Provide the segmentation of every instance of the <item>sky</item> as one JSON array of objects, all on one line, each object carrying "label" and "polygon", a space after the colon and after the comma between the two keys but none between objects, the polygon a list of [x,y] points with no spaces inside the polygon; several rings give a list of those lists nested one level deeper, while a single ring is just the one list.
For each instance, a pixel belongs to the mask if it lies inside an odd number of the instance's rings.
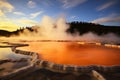
[{"label": "sky", "polygon": [[57,18],[62,16],[62,17],[64,16],[67,22],[78,21],[90,22],[94,23],[98,23],[104,25],[111,25],[120,26],[120,0],[0,0],[0,29],[6,30],[13,31],[21,27],[32,26],[36,25],[36,24],[40,23],[41,20],[43,16],[49,16],[53,18]]}]

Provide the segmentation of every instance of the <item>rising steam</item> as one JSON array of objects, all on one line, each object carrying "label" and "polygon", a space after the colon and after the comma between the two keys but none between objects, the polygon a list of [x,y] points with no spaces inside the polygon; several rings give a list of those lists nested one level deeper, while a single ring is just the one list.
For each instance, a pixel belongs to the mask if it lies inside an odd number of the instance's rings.
[{"label": "rising steam", "polygon": [[[52,62],[67,64],[75,64],[80,65],[97,64],[102,65],[100,64],[108,65],[119,64],[119,56],[117,53],[119,53],[118,49],[110,49],[106,48],[103,46],[101,46],[101,49],[99,46],[91,45],[79,45],[75,42],[67,43],[61,42],[63,43],[51,42],[45,42],[47,43],[42,42],[38,42],[36,41],[43,40],[76,40],[83,41],[96,42],[113,43],[119,43],[120,39],[120,38],[115,35],[114,33],[110,33],[105,35],[99,36],[91,32],[89,32],[81,36],[76,32],[76,34],[72,35],[67,33],[66,31],[69,27],[69,26],[66,21],[63,17],[61,17],[57,19],[52,19],[52,18],[48,16],[44,16],[40,23],[33,27],[32,28],[37,32],[31,32],[25,28],[23,32],[21,32],[19,36],[12,36],[9,38],[0,38],[1,41],[5,41],[4,40],[12,42],[12,41],[16,42],[23,41],[27,41],[23,43],[29,44],[29,46],[27,47],[23,47],[20,49],[24,50],[24,49],[28,51],[36,52],[40,54],[41,59],[46,60],[48,60]],[[10,55],[6,55],[3,57],[10,57]],[[29,40],[31,41],[33,42],[29,42]],[[0,52],[3,53],[5,52]],[[115,55],[117,54],[117,56]],[[95,61],[96,60],[98,61]]]},{"label": "rising steam", "polygon": [[120,38],[116,35],[114,33],[110,33],[105,35],[99,36],[91,32],[85,34],[81,36],[77,34],[75,35],[71,35],[66,32],[66,31],[69,27],[69,26],[66,21],[63,17],[57,18],[59,19],[54,19],[48,16],[44,16],[40,23],[33,27],[32,28],[38,32],[32,32],[32,33],[26,29],[22,32],[21,31],[20,36],[13,36],[10,38],[8,39],[12,39],[11,38],[15,40],[17,39],[20,40],[76,40],[85,41],[89,41],[104,42],[108,42],[110,43],[115,42],[115,43],[120,41]]}]

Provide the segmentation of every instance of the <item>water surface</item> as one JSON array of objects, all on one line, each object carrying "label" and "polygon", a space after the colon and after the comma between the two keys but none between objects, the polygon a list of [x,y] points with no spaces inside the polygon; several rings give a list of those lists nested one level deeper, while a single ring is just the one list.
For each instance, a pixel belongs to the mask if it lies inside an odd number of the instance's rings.
[{"label": "water surface", "polygon": [[110,65],[108,66],[113,65],[120,65],[120,49],[114,48],[109,48],[102,46],[98,46],[91,44],[89,44],[81,45],[76,42],[24,42],[27,43],[31,46],[25,47],[23,47],[19,49],[31,51],[38,52],[40,56],[40,59],[46,60],[56,63],[61,64],[65,64],[80,65],[78,66],[85,65]]}]

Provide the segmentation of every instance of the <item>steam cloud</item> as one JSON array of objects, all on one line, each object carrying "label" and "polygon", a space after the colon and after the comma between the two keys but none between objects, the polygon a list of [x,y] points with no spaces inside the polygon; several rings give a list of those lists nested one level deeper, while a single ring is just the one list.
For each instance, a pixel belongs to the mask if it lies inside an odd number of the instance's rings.
[{"label": "steam cloud", "polygon": [[16,36],[12,36],[10,39],[12,38],[16,40],[16,39],[20,40],[18,39],[27,40],[76,40],[85,41],[89,41],[104,42],[108,42],[110,43],[115,42],[115,43],[120,41],[120,38],[116,35],[114,33],[110,33],[105,35],[99,36],[91,32],[85,34],[81,36],[77,34],[73,35],[68,34],[66,31],[69,27],[68,23],[67,25],[66,23],[66,19],[65,21],[64,17],[61,17],[57,19],[52,19],[52,18],[48,16],[44,16],[42,20],[39,24],[35,24],[37,25],[33,27],[32,28],[37,31],[37,33],[33,33],[32,31],[32,33],[26,29],[21,33],[20,32],[20,36],[16,38]]},{"label": "steam cloud", "polygon": [[[29,40],[36,41],[36,42],[30,43],[30,46],[26,47],[26,50],[34,51],[40,53],[41,57],[45,59],[47,59],[53,61],[50,59],[57,60],[57,57],[59,57],[58,62],[62,60],[63,60],[64,63],[63,56],[68,58],[64,58],[70,61],[67,62],[73,64],[70,62],[74,60],[72,59],[71,61],[71,56],[73,57],[73,55],[70,55],[74,53],[75,56],[76,54],[75,59],[77,57],[79,53],[81,53],[82,49],[82,46],[80,51],[80,47],[75,45],[76,44],[71,43],[67,44],[68,43],[62,44],[64,43],[53,43],[51,44],[47,42],[48,43],[39,43],[38,45],[37,40],[77,40],[84,41],[97,42],[118,43],[120,40],[120,38],[115,35],[114,33],[110,33],[105,35],[99,36],[91,32],[85,34],[81,36],[78,34],[77,33],[73,35],[68,34],[66,31],[69,27],[68,23],[67,25],[66,23],[66,19],[65,21],[64,17],[61,17],[57,19],[52,19],[52,18],[48,16],[44,16],[42,20],[39,24],[36,24],[36,26],[32,27],[36,32],[30,32],[30,31],[26,29],[22,32],[21,31],[20,36],[12,36],[9,38],[0,38],[0,41],[5,40],[12,42],[12,41],[17,42],[18,40],[18,42],[22,40],[29,41]],[[106,50],[102,52],[106,53],[105,54],[111,53],[109,54],[111,56],[109,57],[104,57],[104,60],[102,59],[104,61],[108,60],[108,63],[110,59],[111,60],[110,63],[113,61],[118,62],[115,60],[111,59],[113,55],[111,55],[112,54],[112,50],[111,52],[106,52]],[[93,51],[97,56],[99,55],[94,52],[96,51],[97,53],[99,52],[101,56],[101,54],[100,50],[95,50]],[[83,57],[88,60],[85,56],[89,54],[80,54]],[[92,58],[90,53],[90,55],[89,57],[91,60],[97,58],[99,57],[93,56],[96,58]],[[3,57],[9,57],[12,55],[6,55]],[[81,60],[79,61],[75,61],[72,63],[77,62],[82,62]],[[83,52],[84,53],[89,53],[89,51],[92,49],[89,49],[88,52]],[[113,59],[118,59],[119,56],[118,56]],[[53,53],[55,53],[54,55],[53,57]],[[37,47],[38,49],[35,48]],[[0,52],[3,53],[5,52]],[[23,47],[22,49],[24,49]],[[69,53],[69,55],[67,54]],[[2,54],[1,56],[3,56]],[[81,59],[80,57],[79,59]],[[103,57],[103,54],[102,55]]]}]

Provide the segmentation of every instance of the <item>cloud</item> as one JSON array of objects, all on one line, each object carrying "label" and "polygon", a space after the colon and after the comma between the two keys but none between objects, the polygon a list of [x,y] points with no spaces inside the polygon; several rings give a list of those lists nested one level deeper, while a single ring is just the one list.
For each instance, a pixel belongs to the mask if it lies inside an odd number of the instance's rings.
[{"label": "cloud", "polygon": [[6,1],[7,0],[0,0],[0,10],[4,12],[12,12],[12,11],[14,8],[14,6]]},{"label": "cloud", "polygon": [[118,17],[107,17],[99,18],[90,22],[94,23],[100,23],[113,22],[120,22],[120,16],[116,16]]},{"label": "cloud", "polygon": [[96,9],[99,11],[100,11],[110,7],[116,3],[118,1],[114,0],[109,2],[108,2],[104,4],[103,4]]},{"label": "cloud", "polygon": [[12,31],[16,31],[14,30],[18,29],[18,26],[12,22],[10,21],[5,21],[7,22],[3,21],[0,21],[0,29],[5,30]]},{"label": "cloud", "polygon": [[27,4],[29,8],[35,8],[36,7],[36,3],[30,0],[30,2],[29,0]]},{"label": "cloud", "polygon": [[18,22],[27,26],[30,26],[38,24],[37,23],[37,22],[33,20],[26,19],[24,20],[19,20]]},{"label": "cloud", "polygon": [[0,16],[4,16],[4,14],[0,9]]},{"label": "cloud", "polygon": [[0,29],[11,31],[14,31],[19,28],[18,24],[16,22],[18,21],[16,20],[11,19],[6,16],[0,16]]},{"label": "cloud", "polygon": [[25,14],[21,12],[13,12],[13,14],[20,15],[21,16],[25,16]]},{"label": "cloud", "polygon": [[80,4],[81,4],[87,1],[88,0],[60,0],[63,4],[63,8],[69,8],[77,6]]},{"label": "cloud", "polygon": [[43,13],[43,11],[41,11],[34,13],[30,14],[31,18],[35,18],[39,15]]},{"label": "cloud", "polygon": [[74,19],[78,18],[76,17],[78,16],[72,16],[69,18]]}]

